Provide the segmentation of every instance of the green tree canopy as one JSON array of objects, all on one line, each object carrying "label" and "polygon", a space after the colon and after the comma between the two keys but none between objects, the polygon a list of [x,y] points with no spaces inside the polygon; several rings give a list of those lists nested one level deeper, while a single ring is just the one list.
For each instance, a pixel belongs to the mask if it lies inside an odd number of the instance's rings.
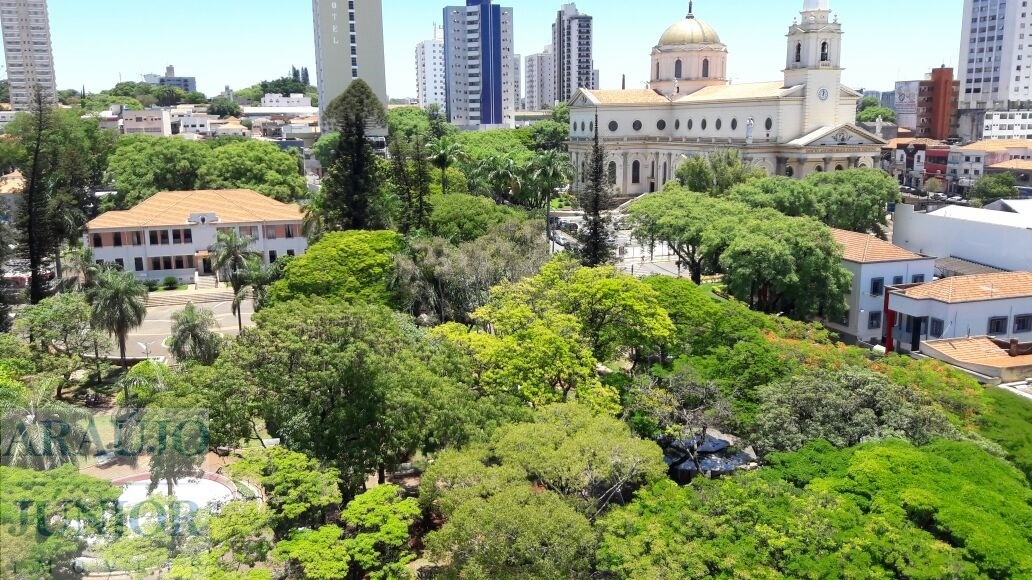
[{"label": "green tree canopy", "polygon": [[240,105],[230,99],[223,97],[214,97],[211,101],[208,107],[208,114],[220,116],[220,118],[235,117],[239,117],[242,112]]},{"label": "green tree canopy", "polygon": [[444,238],[455,244],[476,239],[484,235],[493,227],[515,217],[520,217],[521,212],[496,203],[488,198],[459,194],[436,195],[430,198],[431,211],[429,222],[429,233],[435,236]]},{"label": "green tree canopy", "polygon": [[240,188],[251,189],[278,200],[287,202],[295,200],[305,195],[308,190],[296,156],[279,148],[276,144],[255,140],[240,140],[217,147],[199,168],[197,172],[197,188],[224,189],[235,189]]},{"label": "green tree canopy", "polygon": [[735,149],[721,149],[705,155],[691,156],[675,169],[675,176],[680,185],[691,191],[708,194],[717,197],[722,197],[734,186],[752,179],[765,176],[766,172],[761,168],[743,160],[739,151]]},{"label": "green tree canopy", "polygon": [[867,123],[876,122],[879,117],[886,123],[896,123],[896,112],[891,108],[880,106],[873,106],[861,109],[857,114],[856,119],[858,122]]},{"label": "green tree canopy", "polygon": [[999,199],[1004,199],[1016,197],[1016,188],[1017,183],[1013,173],[1007,172],[1000,172],[987,174],[980,178],[968,192],[968,197],[980,205],[987,205]]},{"label": "green tree canopy", "polygon": [[132,207],[157,192],[190,190],[197,187],[200,169],[206,165],[212,153],[211,148],[201,142],[144,135],[127,135],[120,138],[108,164],[108,171],[118,194],[111,204],[115,207],[124,208]]}]

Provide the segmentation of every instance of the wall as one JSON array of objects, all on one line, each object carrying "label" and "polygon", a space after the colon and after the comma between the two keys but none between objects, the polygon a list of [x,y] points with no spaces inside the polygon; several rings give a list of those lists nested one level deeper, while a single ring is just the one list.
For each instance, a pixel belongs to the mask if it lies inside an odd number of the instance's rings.
[{"label": "wall", "polygon": [[[931,336],[926,325],[922,330],[929,338],[942,339],[960,338],[968,336],[983,336],[988,334],[990,317],[1008,317],[1006,333],[992,334],[993,338],[1008,339],[1014,337],[1025,341],[1032,336],[1029,332],[1014,334],[1014,316],[1032,314],[1032,298],[1020,298],[987,300],[952,304],[931,300],[917,300],[904,296],[893,294],[890,298],[890,309],[908,316],[935,318],[944,321],[944,331],[941,337]],[[905,340],[904,347],[909,346],[909,341]],[[902,333],[898,338],[903,340]]]},{"label": "wall", "polygon": [[[883,278],[885,287],[892,285],[896,276],[903,276],[903,283],[911,283],[913,275],[923,275],[926,281],[931,281],[935,275],[934,259],[929,259],[911,260],[895,262],[861,263],[846,261],[842,262],[843,267],[850,271],[853,276],[850,294],[847,298],[849,313],[849,325],[842,325],[832,322],[825,322],[826,326],[833,330],[868,343],[877,343],[883,338],[887,316],[884,310],[884,294],[874,295],[870,293],[872,279]],[[882,312],[882,324],[877,329],[868,329],[869,315],[873,312]]]},{"label": "wall", "polygon": [[931,215],[915,212],[913,205],[899,204],[895,213],[893,243],[910,251],[938,257],[956,257],[1002,269],[1020,271],[1032,271],[1032,230]]}]

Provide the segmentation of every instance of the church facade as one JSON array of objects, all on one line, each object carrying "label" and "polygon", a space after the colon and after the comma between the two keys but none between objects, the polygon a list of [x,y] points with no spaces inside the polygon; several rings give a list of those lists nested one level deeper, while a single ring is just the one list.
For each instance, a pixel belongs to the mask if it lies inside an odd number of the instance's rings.
[{"label": "church facade", "polygon": [[793,23],[787,36],[786,66],[781,80],[761,83],[729,84],[727,80],[728,50],[713,27],[696,17],[690,7],[688,16],[668,27],[653,50],[649,89],[621,90],[579,90],[571,99],[571,130],[570,151],[576,185],[585,181],[597,123],[600,142],[605,147],[608,178],[617,196],[633,196],[662,189],[685,158],[727,148],[737,148],[745,159],[773,174],[800,178],[814,172],[877,166],[884,140],[854,125],[860,94],[841,84],[842,25],[832,15],[828,0],[805,0],[801,17]]}]

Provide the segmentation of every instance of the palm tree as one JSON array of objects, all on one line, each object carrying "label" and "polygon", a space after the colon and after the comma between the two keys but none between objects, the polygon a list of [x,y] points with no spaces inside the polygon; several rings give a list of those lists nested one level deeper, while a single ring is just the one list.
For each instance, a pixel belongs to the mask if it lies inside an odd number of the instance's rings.
[{"label": "palm tree", "polygon": [[255,312],[259,311],[267,304],[270,286],[282,277],[283,269],[279,262],[266,265],[258,258],[250,258],[245,264],[244,269],[246,286],[250,289]]},{"label": "palm tree", "polygon": [[3,432],[18,435],[4,440],[9,443],[0,458],[5,465],[49,469],[68,463],[74,463],[79,455],[87,449],[79,449],[81,443],[91,441],[82,426],[89,413],[81,407],[57,400],[52,395],[57,378],[43,376],[29,382],[26,388],[12,388],[8,386],[0,386],[0,424]]},{"label": "palm tree", "polygon": [[441,176],[442,194],[448,194],[447,179],[447,169],[455,164],[462,159],[465,155],[461,145],[448,136],[444,136],[429,145],[427,149],[427,158],[430,163],[441,171]]},{"label": "palm tree", "polygon": [[196,307],[192,302],[188,302],[184,308],[172,315],[171,336],[169,342],[170,351],[178,362],[183,362],[189,360],[197,361],[203,365],[211,365],[217,358],[221,341],[219,335],[214,330],[217,324],[214,314],[210,309]]},{"label": "palm tree", "polygon": [[63,289],[76,289],[87,293],[95,284],[98,276],[104,266],[96,263],[92,250],[86,246],[78,246],[68,249],[64,255],[66,272],[75,272],[75,276],[61,281]]},{"label": "palm tree", "polygon": [[486,180],[492,184],[498,202],[504,201],[507,194],[510,200],[516,198],[521,191],[525,180],[522,169],[512,158],[497,156],[485,160],[486,170]]},{"label": "palm tree", "polygon": [[[126,356],[126,340],[129,332],[141,325],[146,315],[147,288],[130,272],[111,270],[103,270],[98,277],[96,286],[91,293],[92,313],[97,325],[115,336],[118,342],[122,367],[127,369]],[[128,393],[126,399],[128,404]]]},{"label": "palm tree", "polygon": [[209,246],[209,250],[213,255],[213,268],[217,271],[225,271],[231,278],[233,273],[241,269],[248,258],[261,256],[259,252],[249,247],[255,241],[253,237],[239,235],[236,230],[231,229],[218,232],[216,242]]},{"label": "palm tree", "polygon": [[557,188],[569,182],[572,175],[572,166],[568,155],[554,150],[547,150],[534,157],[531,162],[535,177],[545,191],[545,197],[544,201],[546,212],[546,237],[551,245],[551,218],[552,195]]}]

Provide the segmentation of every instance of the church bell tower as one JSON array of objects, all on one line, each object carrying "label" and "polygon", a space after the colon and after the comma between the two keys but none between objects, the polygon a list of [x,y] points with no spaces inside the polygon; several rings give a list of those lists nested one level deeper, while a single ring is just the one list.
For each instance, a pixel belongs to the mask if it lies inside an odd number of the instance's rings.
[{"label": "church bell tower", "polygon": [[799,21],[793,22],[788,34],[786,66],[784,73],[786,87],[806,85],[805,94],[806,109],[804,123],[804,132],[808,133],[821,127],[837,124],[840,106],[842,69],[841,65],[842,27],[837,18],[833,19],[828,0],[805,0]]}]

